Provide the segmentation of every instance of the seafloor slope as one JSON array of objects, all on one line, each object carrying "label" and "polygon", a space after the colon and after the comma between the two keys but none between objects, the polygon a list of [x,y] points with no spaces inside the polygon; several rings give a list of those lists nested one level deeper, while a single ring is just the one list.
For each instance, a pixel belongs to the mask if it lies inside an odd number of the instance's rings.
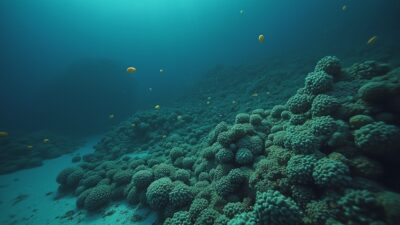
[{"label": "seafloor slope", "polygon": [[[114,129],[97,144],[95,153],[83,156],[84,162],[60,172],[57,178],[60,193],[74,193],[77,207],[100,214],[107,205],[123,201],[150,207],[159,213],[159,224],[266,224],[270,225],[287,224],[400,224],[400,181],[399,177],[400,121],[400,68],[372,61],[359,62],[347,68],[342,68],[338,57],[327,56],[318,61],[314,70],[307,73],[302,87],[283,103],[271,106],[267,103],[243,108],[245,101],[233,99],[229,102],[218,102],[218,98],[226,98],[225,94],[207,97],[202,104],[195,102],[182,107],[140,112]],[[246,93],[252,93],[249,97],[258,97],[263,84],[258,82],[260,86],[253,87]],[[148,155],[140,158],[130,157],[126,153],[148,151]],[[240,110],[233,122],[230,116]],[[200,97],[216,93],[210,90]],[[230,89],[219,83],[221,89]]]}]

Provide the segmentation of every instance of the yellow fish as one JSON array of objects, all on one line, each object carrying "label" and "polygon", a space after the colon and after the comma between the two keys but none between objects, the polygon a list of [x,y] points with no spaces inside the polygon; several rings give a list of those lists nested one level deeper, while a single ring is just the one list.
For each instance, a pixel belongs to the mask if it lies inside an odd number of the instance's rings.
[{"label": "yellow fish", "polygon": [[128,73],[134,73],[138,70],[134,67],[128,67],[127,70]]},{"label": "yellow fish", "polygon": [[0,131],[0,137],[7,137],[8,136],[8,132],[4,131]]},{"label": "yellow fish", "polygon": [[160,109],[160,105],[156,105],[155,104],[154,109],[159,110]]},{"label": "yellow fish", "polygon": [[265,39],[265,36],[262,34],[261,33],[258,37],[258,39],[260,43],[264,43]]},{"label": "yellow fish", "polygon": [[32,149],[34,147],[31,145],[27,145],[27,147],[26,145],[27,149]]},{"label": "yellow fish", "polygon": [[367,42],[367,45],[371,45],[375,44],[378,38],[375,34],[374,36],[370,37]]},{"label": "yellow fish", "polygon": [[43,143],[48,143],[50,140],[48,138],[44,138],[46,139],[43,139]]},{"label": "yellow fish", "polygon": [[342,7],[342,11],[346,11],[347,9],[347,5],[343,5]]},{"label": "yellow fish", "polygon": [[254,93],[253,92],[252,97],[257,97],[258,95],[258,93]]}]

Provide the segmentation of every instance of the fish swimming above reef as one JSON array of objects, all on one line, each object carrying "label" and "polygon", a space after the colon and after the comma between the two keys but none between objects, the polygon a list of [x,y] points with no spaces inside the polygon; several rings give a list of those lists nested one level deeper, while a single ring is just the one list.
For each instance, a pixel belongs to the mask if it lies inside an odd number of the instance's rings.
[{"label": "fish swimming above reef", "polygon": [[370,37],[367,42],[367,45],[374,45],[377,41],[378,37],[375,35],[371,37]]},{"label": "fish swimming above reef", "polygon": [[8,132],[4,131],[0,131],[0,138],[3,137],[7,137],[8,136]]}]

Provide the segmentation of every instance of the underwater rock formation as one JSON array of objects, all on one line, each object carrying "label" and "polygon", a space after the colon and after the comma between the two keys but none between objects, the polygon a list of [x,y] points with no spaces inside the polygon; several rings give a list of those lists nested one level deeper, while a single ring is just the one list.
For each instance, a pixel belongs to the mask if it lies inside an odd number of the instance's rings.
[{"label": "underwater rock formation", "polygon": [[[91,211],[106,206],[108,202],[126,198],[129,203],[147,205],[159,214],[158,224],[226,224],[230,225],[243,224],[249,225],[324,224],[399,224],[399,208],[400,175],[395,172],[385,173],[385,171],[399,171],[400,155],[399,101],[400,71],[377,63],[356,64],[349,68],[342,68],[340,60],[332,55],[320,60],[314,70],[306,76],[304,85],[285,102],[265,109],[259,107],[239,112],[228,121],[223,121],[219,116],[195,107],[184,112],[174,109],[138,113],[106,135],[96,147],[96,152],[83,157],[83,161],[75,168],[68,168],[61,172],[57,179],[61,192],[71,192],[77,196],[77,206]],[[125,154],[132,152],[138,152],[149,149],[147,156],[132,158]],[[207,118],[215,124],[214,128],[204,124]],[[98,199],[98,204],[93,204],[92,199]]]},{"label": "underwater rock formation", "polygon": [[9,173],[23,169],[31,168],[41,166],[43,162],[43,160],[55,158],[65,154],[70,153],[77,149],[84,141],[75,138],[46,131],[42,131],[38,132],[20,135],[18,134],[0,138],[0,174],[4,174]]}]

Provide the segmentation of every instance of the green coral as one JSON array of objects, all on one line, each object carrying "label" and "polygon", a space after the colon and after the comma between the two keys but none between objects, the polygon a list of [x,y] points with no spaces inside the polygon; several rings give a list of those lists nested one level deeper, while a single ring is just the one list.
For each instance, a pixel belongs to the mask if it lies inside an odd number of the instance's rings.
[{"label": "green coral", "polygon": [[206,209],[209,205],[209,201],[207,199],[201,198],[196,198],[192,203],[189,210],[189,214],[192,221],[195,221],[201,212]]},{"label": "green coral", "polygon": [[169,202],[172,206],[172,207],[177,209],[188,205],[191,203],[194,197],[194,194],[191,188],[188,186],[182,183],[177,183],[179,184],[175,184],[175,185],[169,194]]},{"label": "green coral", "polygon": [[364,151],[371,154],[383,156],[391,156],[399,152],[400,146],[400,128],[396,127],[397,126],[387,124],[383,122],[373,122],[375,123],[368,124],[362,127],[354,132],[354,139],[356,146],[360,148]]},{"label": "green coral", "polygon": [[292,112],[296,114],[304,113],[308,111],[310,109],[312,100],[313,99],[312,96],[305,94],[297,94],[289,98],[289,99],[286,104],[288,109]]},{"label": "green coral", "polygon": [[161,178],[157,180],[156,180],[149,185],[146,192],[146,198],[147,202],[151,208],[157,210],[161,210],[165,208],[168,205],[169,201],[169,194],[173,188],[173,184],[171,180],[168,178]]},{"label": "green coral", "polygon": [[223,210],[224,216],[225,214],[228,218],[232,218],[237,214],[239,214],[245,211],[245,209],[244,205],[240,202],[230,202],[224,206]]},{"label": "green coral", "polygon": [[132,182],[138,190],[143,190],[147,188],[154,180],[154,178],[153,174],[151,170],[141,170],[137,172],[132,176]]},{"label": "green coral", "polygon": [[286,172],[290,182],[298,184],[307,184],[313,181],[312,175],[314,167],[314,166],[317,161],[316,157],[312,155],[294,155],[289,160],[286,168]]},{"label": "green coral", "polygon": [[308,154],[313,153],[319,150],[320,144],[320,139],[317,138],[310,130],[304,129],[303,128],[299,129],[293,128],[295,129],[289,129],[287,133],[286,132],[285,146],[300,154]]},{"label": "green coral", "polygon": [[334,160],[327,158],[322,158],[316,162],[312,175],[315,183],[320,186],[328,188],[341,187],[348,184],[351,180],[349,168],[343,163],[339,161]]},{"label": "green coral", "polygon": [[236,115],[235,119],[235,123],[238,124],[249,123],[250,121],[250,115],[246,113],[240,113]]},{"label": "green coral", "polygon": [[347,193],[339,199],[338,204],[341,208],[341,211],[344,222],[358,224],[365,224],[365,225],[374,223],[377,219],[381,217],[379,208],[375,194],[366,190],[347,190]]},{"label": "green coral", "polygon": [[247,165],[252,163],[254,159],[253,154],[249,149],[245,148],[241,148],[236,152],[235,161],[235,162],[241,165]]},{"label": "green coral", "polygon": [[168,218],[164,221],[163,225],[191,225],[189,216],[189,212],[185,211],[178,211],[173,214],[172,218]]},{"label": "green coral", "polygon": [[334,97],[324,94],[320,94],[315,97],[312,103],[311,108],[311,112],[313,116],[323,116],[332,115],[339,109],[340,105],[338,100]]},{"label": "green coral", "polygon": [[99,209],[105,206],[111,199],[112,190],[110,186],[108,185],[100,185],[93,188],[92,188],[86,197],[84,202],[84,206],[87,210],[92,211],[98,210]]},{"label": "green coral", "polygon": [[318,72],[313,72],[308,74],[305,79],[305,88],[308,93],[313,94],[321,94],[330,91],[333,87],[333,80],[332,76],[331,76],[326,73],[322,71],[316,71]]},{"label": "green coral", "polygon": [[265,225],[278,225],[297,224],[301,224],[302,219],[300,210],[296,203],[291,199],[285,196],[277,191],[269,190],[266,192],[260,193],[262,192],[257,193],[256,202],[254,206],[254,212],[257,218],[258,224]]},{"label": "green coral", "polygon": [[217,162],[222,163],[229,163],[233,162],[234,158],[235,157],[233,152],[227,149],[223,148],[222,148],[216,153],[215,157]]},{"label": "green coral", "polygon": [[196,220],[194,224],[195,225],[213,225],[215,221],[220,215],[217,211],[211,208],[207,208],[201,212],[199,216]]},{"label": "green coral", "polygon": [[322,71],[334,77],[337,77],[341,75],[341,64],[340,59],[335,56],[326,56],[324,57],[318,61],[315,67],[315,71]]},{"label": "green coral", "polygon": [[130,182],[132,177],[132,172],[127,170],[121,170],[123,171],[118,171],[118,172],[114,174],[113,179],[113,181],[117,183],[118,184],[126,184]]},{"label": "green coral", "polygon": [[232,219],[228,222],[228,225],[258,225],[255,215],[253,212],[245,212],[237,215]]}]

